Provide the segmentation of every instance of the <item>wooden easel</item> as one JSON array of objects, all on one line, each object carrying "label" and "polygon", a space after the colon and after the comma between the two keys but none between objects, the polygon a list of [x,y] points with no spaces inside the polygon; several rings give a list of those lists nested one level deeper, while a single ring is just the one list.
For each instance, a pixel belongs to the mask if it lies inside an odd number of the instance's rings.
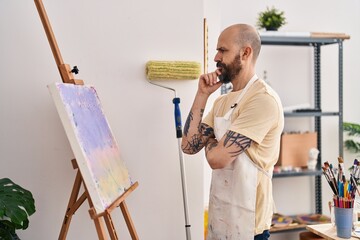
[{"label": "wooden easel", "polygon": [[63,60],[61,55],[54,35],[48,18],[43,4],[41,0],[35,0],[35,3],[39,14],[49,42],[51,49],[57,65],[63,82],[66,83],[70,83],[79,85],[83,85],[85,83],[81,80],[78,80],[74,79],[73,73],[77,74],[76,68],[72,69],[71,70],[69,64],[64,64]]},{"label": "wooden easel", "polygon": [[[107,239],[102,218],[103,216],[110,238],[114,240],[118,239],[110,213],[116,208],[120,207],[130,234],[133,240],[137,240],[139,239],[125,202],[126,197],[138,186],[138,181],[133,184],[120,196],[102,213],[97,213],[92,202],[91,197],[87,189],[79,168],[75,159],[73,159],[72,164],[74,169],[77,169],[77,173],[63,222],[59,236],[59,240],[65,240],[67,235],[72,217],[87,198],[90,208],[89,212],[91,219],[93,219],[99,239],[103,240]],[[47,15],[45,9],[41,0],[34,0],[44,28],[53,54],[63,82],[78,85],[84,85],[83,81],[74,78],[73,73],[77,74],[78,70],[75,66],[72,70],[69,65],[64,63],[61,55]],[[84,191],[80,197],[78,197],[82,183],[84,183]]]},{"label": "wooden easel", "polygon": [[118,238],[113,223],[110,213],[116,208],[120,206],[123,215],[127,226],[131,236],[133,240],[137,240],[139,239],[125,202],[125,198],[138,186],[138,182],[136,182],[108,207],[103,213],[97,214],[85,185],[84,186],[85,190],[80,197],[78,197],[83,179],[75,159],[73,159],[72,164],[74,169],[78,169],[74,184],[65,215],[62,226],[59,236],[59,240],[63,240],[66,239],[67,234],[70,224],[72,217],[85,200],[87,199],[90,207],[89,213],[91,217],[94,221],[96,229],[99,239],[103,240],[106,239],[106,234],[104,229],[104,225],[100,218],[103,217],[105,221],[109,234],[110,238],[113,240],[117,240]]}]

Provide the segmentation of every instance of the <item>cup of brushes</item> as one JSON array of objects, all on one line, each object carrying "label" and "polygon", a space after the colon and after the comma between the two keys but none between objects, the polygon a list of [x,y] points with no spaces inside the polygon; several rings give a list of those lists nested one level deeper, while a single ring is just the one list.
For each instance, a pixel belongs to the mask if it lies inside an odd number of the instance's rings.
[{"label": "cup of brushes", "polygon": [[354,201],[356,193],[360,194],[359,190],[357,186],[357,182],[360,176],[360,171],[359,162],[356,158],[352,167],[350,171],[350,175],[349,180],[347,180],[344,171],[344,163],[343,159],[339,156],[338,162],[337,176],[335,178],[335,170],[332,165],[326,161],[322,167],[323,173],[333,192],[333,199],[335,218],[335,224],[338,237],[345,238],[351,238],[352,231],[353,225],[353,217]]}]

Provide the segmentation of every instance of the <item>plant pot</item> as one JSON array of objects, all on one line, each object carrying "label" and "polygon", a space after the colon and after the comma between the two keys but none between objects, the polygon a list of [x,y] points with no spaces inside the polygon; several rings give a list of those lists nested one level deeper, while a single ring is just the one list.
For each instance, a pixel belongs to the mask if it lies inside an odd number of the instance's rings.
[{"label": "plant pot", "polygon": [[267,30],[265,31],[278,31],[278,28],[274,27],[270,27],[265,29]]}]

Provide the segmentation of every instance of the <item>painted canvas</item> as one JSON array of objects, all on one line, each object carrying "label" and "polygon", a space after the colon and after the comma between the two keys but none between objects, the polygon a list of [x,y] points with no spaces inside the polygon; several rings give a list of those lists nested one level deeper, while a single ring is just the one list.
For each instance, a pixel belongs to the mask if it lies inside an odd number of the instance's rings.
[{"label": "painted canvas", "polygon": [[94,205],[95,209],[98,213],[102,212],[132,185],[127,167],[121,157],[117,143],[113,135],[103,110],[95,88],[91,86],[60,83],[55,83],[48,86],[71,146],[84,181]]}]

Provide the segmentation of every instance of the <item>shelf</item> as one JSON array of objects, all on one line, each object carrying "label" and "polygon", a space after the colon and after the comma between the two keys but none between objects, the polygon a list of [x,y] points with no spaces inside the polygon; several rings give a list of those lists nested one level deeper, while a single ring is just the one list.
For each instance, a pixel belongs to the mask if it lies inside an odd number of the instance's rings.
[{"label": "shelf", "polygon": [[[287,109],[284,113],[284,117],[312,117],[314,124],[314,131],[317,132],[317,147],[320,152],[318,156],[317,165],[320,169],[314,170],[301,169],[301,171],[286,171],[278,172],[273,174],[273,178],[281,178],[307,176],[314,176],[315,194],[315,210],[316,214],[322,214],[322,197],[321,193],[322,185],[322,172],[320,168],[322,160],[322,117],[332,116],[336,116],[339,122],[338,127],[339,156],[343,156],[343,71],[343,42],[348,39],[350,39],[350,36],[343,33],[304,32],[263,31],[265,32],[259,32],[261,40],[261,45],[276,46],[280,46],[309,47],[313,48],[314,84],[313,86],[314,94],[313,104],[310,105],[314,108],[312,109],[295,109],[298,111],[291,111],[292,109]],[[338,88],[339,92],[338,99],[338,111],[322,111],[321,96],[321,48],[325,45],[338,45]],[[282,228],[272,228],[270,232],[280,232],[304,229],[307,225],[300,224],[295,226],[289,226]]]},{"label": "shelf", "polygon": [[308,112],[284,112],[284,116],[287,117],[308,117],[315,116],[313,117],[328,116],[339,116],[339,112],[314,112],[310,111]]},{"label": "shelf", "polygon": [[274,227],[270,228],[270,233],[280,233],[285,232],[296,231],[305,230],[307,225],[305,224],[295,224],[297,225],[282,227]]},{"label": "shelf", "polygon": [[326,45],[338,43],[339,42],[344,40],[340,39],[315,39],[303,37],[274,37],[262,36],[261,39],[262,45],[278,45],[285,46],[283,45],[296,46],[311,46],[315,44]]},{"label": "shelf", "polygon": [[311,225],[318,224],[330,223],[330,218],[324,215],[314,214],[309,214],[294,216],[285,216],[277,214],[275,214],[274,213],[272,222],[273,224],[274,218],[281,217],[282,217],[286,219],[292,218],[292,222],[287,225],[281,226],[282,225],[278,226],[272,224],[272,225],[270,229],[270,233],[278,233],[292,231],[296,231],[305,230],[307,226]]},{"label": "shelf", "polygon": [[320,170],[311,170],[305,169],[298,172],[296,171],[285,171],[277,173],[274,172],[273,174],[273,178],[288,177],[308,176],[320,176],[322,175],[322,171]]},{"label": "shelf", "polygon": [[285,32],[277,31],[275,32],[260,32],[261,42],[262,45],[278,45],[301,46],[324,45],[335,44],[341,42],[346,39],[350,39],[350,36],[345,34],[339,33],[328,33],[306,32]]}]

